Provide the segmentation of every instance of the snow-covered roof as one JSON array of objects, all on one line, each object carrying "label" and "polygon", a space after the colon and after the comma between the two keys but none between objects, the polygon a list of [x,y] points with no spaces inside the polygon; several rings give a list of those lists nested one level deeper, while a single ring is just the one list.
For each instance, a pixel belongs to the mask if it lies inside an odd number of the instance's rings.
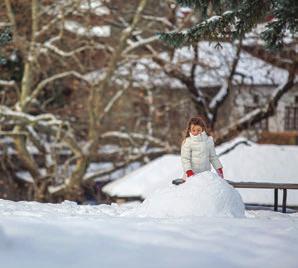
[{"label": "snow-covered roof", "polygon": [[[229,43],[221,43],[222,48],[215,48],[215,44],[204,41],[198,44],[198,51],[200,64],[197,66],[195,75],[196,79],[195,81],[198,87],[199,86],[221,85],[230,74],[230,70],[236,54],[237,49],[236,46]],[[280,69],[269,64],[260,59],[253,57],[249,53],[242,51],[235,71],[236,75],[232,78],[235,85],[240,83],[252,85],[275,84],[282,84],[287,78],[287,71]],[[186,47],[177,50],[174,59],[175,64],[193,58],[193,49]],[[191,67],[190,63],[186,63],[184,68],[189,71]]]},{"label": "snow-covered roof", "polygon": [[[272,182],[287,182],[298,183],[297,167],[298,159],[298,146],[260,145],[242,138],[238,138],[231,142],[217,147],[216,150],[218,154],[222,153],[239,142],[243,141],[246,143],[241,143],[228,153],[219,157],[224,167],[225,178],[232,181],[249,181]],[[138,196],[144,198],[157,189],[162,188],[171,183],[172,180],[182,176],[183,172],[179,155],[165,155],[136,170],[120,179],[106,185],[103,190],[107,195],[122,197]],[[273,203],[273,194],[271,190],[238,189],[246,203]],[[294,204],[298,205],[298,192],[293,191],[289,191],[289,204]]]},{"label": "snow-covered roof", "polygon": [[[198,44],[198,51],[200,64],[197,65],[195,76],[195,82],[198,87],[222,85],[226,79],[230,74],[230,70],[236,54],[237,47],[230,43],[221,43],[221,48],[215,48],[215,43],[210,43],[205,41]],[[249,53],[242,51],[237,65],[233,79],[233,84],[259,85],[268,84],[280,84],[284,82],[287,77],[287,71],[280,69],[269,64],[260,59],[253,57]],[[188,47],[184,47],[177,50],[173,59],[174,64],[179,64],[188,60],[189,62],[183,64],[183,69],[189,73],[191,66],[190,62],[193,58],[194,50]]]},{"label": "snow-covered roof", "polygon": [[140,168],[128,174],[122,178],[112,182],[106,185],[103,189],[104,192],[111,196],[123,196],[128,197],[133,196],[146,197],[150,193],[158,187],[168,185],[168,182],[180,176],[182,168],[180,160],[176,155],[165,155],[161,157],[154,160]]},{"label": "snow-covered roof", "polygon": [[[109,0],[103,1],[105,0],[81,0],[77,3],[71,0],[62,0],[64,1],[59,0],[53,5],[47,5],[43,6],[44,12],[52,16],[61,16],[61,9],[73,8],[74,9],[72,13],[74,15],[83,15],[89,12],[97,16],[102,16],[110,14],[110,9],[104,4],[110,1]],[[68,31],[76,34],[81,36],[92,37],[109,37],[111,34],[111,25],[83,25],[79,22],[73,19],[68,18],[64,22],[64,28]]]},{"label": "snow-covered roof", "polygon": [[[115,74],[116,78],[125,81],[132,79],[134,87],[154,87],[185,88],[185,85],[178,79],[172,76],[167,75],[164,69],[175,69],[187,76],[190,76],[194,58],[194,51],[192,47],[183,46],[185,47],[175,49],[174,55],[170,55],[170,52],[164,51],[159,54],[159,57],[167,62],[163,68],[149,56],[137,58],[127,59],[119,67]],[[237,51],[237,44],[233,44],[229,42],[220,42],[221,47],[216,46],[217,42],[200,41],[198,44],[198,63],[195,70],[195,83],[197,88],[208,87],[219,87],[223,85],[229,76]],[[232,83],[236,85],[262,85],[276,86],[284,83],[288,76],[288,71],[272,65],[242,50],[239,59],[233,78]],[[242,43],[248,45],[263,45],[262,41],[259,36],[260,32],[264,30],[264,25],[258,25],[252,32],[248,33]],[[97,82],[101,80],[104,74],[104,70],[96,70],[86,75],[86,78]],[[80,27],[76,27],[82,30],[71,30],[86,33],[86,29]],[[291,38],[288,34],[285,42],[290,42]],[[77,28],[73,26],[69,28]]]},{"label": "snow-covered roof", "polygon": [[43,7],[44,12],[50,15],[57,16],[60,14],[62,8],[66,9],[67,8],[73,8],[75,7],[73,14],[76,15],[79,13],[85,13],[90,12],[95,15],[100,16],[109,15],[110,13],[110,9],[104,4],[110,1],[108,0],[81,0],[74,2],[76,1],[70,0],[56,0],[54,4],[46,5],[41,5],[42,9]]},{"label": "snow-covered roof", "polygon": [[[109,15],[110,13],[110,9],[106,6],[104,4],[102,0],[85,0],[81,2],[80,6],[80,10],[83,11],[89,11],[89,10],[94,14],[98,16]],[[106,0],[105,2],[107,2]]]},{"label": "snow-covered roof", "polygon": [[[216,43],[212,42],[202,41],[198,43],[198,52],[199,58],[195,73],[195,83],[197,87],[220,86],[225,83],[230,74],[230,70],[236,54],[236,45],[225,42],[220,43],[222,48],[216,48]],[[276,67],[260,59],[255,57],[242,50],[232,82],[236,85],[240,84],[249,85],[270,85],[275,86],[285,82],[288,75],[287,71]],[[163,67],[159,66],[152,58],[148,57],[129,61],[119,67],[116,75],[124,79],[132,74],[134,86],[148,87],[157,86],[161,86],[173,88],[185,88],[185,85],[178,79],[167,75]],[[166,68],[173,68],[177,69],[187,76],[190,76],[192,65],[194,58],[194,52],[192,47],[183,47],[175,50],[173,58],[171,59],[168,52],[162,52],[159,56],[167,61]]]},{"label": "snow-covered roof", "polygon": [[28,182],[33,183],[34,181],[31,175],[28,171],[20,171],[16,172],[17,179],[18,178],[24,181]]},{"label": "snow-covered roof", "polygon": [[64,22],[64,26],[67,31],[74,33],[81,36],[94,37],[109,37],[111,34],[111,26],[107,25],[97,26],[87,27],[83,25],[76,21],[72,20],[67,20]]},{"label": "snow-covered roof", "polygon": [[104,144],[106,145],[102,145],[98,150],[98,153],[103,154],[101,153],[107,154],[111,154],[116,153],[120,151],[121,151],[121,147],[119,145],[115,144]]},{"label": "snow-covered roof", "polygon": [[[263,46],[265,45],[265,41],[264,40],[260,38],[261,33],[265,31],[267,28],[267,23],[260,23],[254,28],[253,28],[251,32],[245,34],[245,37],[242,42],[244,45],[248,45],[252,46],[255,45],[259,45]],[[297,33],[294,34],[292,33],[287,29],[283,34],[284,34],[283,38],[283,42],[286,44],[294,44],[295,42],[295,38],[297,38]]]},{"label": "snow-covered roof", "polygon": [[[19,179],[29,183],[34,183],[34,180],[32,176],[28,171],[24,170],[21,170],[16,172],[16,177]],[[46,174],[46,169],[42,168],[40,169],[39,170],[40,174],[43,176],[47,175]]]}]

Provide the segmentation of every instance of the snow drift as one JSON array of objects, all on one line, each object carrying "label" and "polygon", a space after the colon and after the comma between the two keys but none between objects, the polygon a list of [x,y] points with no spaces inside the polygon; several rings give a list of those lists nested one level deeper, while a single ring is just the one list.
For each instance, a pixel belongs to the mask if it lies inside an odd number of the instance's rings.
[{"label": "snow drift", "polygon": [[141,204],[133,210],[127,213],[136,216],[140,216],[160,218],[176,217],[195,216],[220,217],[244,217],[245,210],[243,202],[239,193],[230,185],[216,174],[212,172],[207,171],[191,177],[185,183],[178,186],[172,185],[155,191]]},{"label": "snow drift", "polygon": [[8,239],[5,234],[3,229],[0,225],[0,248],[1,250],[6,248],[8,245],[9,244]]}]

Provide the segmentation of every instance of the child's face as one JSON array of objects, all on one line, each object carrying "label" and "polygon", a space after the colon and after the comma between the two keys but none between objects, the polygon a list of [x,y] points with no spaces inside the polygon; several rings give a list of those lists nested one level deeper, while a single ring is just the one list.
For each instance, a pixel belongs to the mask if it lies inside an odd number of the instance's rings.
[{"label": "child's face", "polygon": [[191,134],[195,136],[202,133],[203,131],[202,127],[198,125],[195,125],[191,124],[191,126],[190,130]]}]

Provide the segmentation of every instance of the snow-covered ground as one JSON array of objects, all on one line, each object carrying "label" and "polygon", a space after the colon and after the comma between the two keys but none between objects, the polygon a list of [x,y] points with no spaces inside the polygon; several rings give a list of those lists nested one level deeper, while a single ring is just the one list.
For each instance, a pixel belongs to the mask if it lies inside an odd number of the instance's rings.
[{"label": "snow-covered ground", "polygon": [[269,211],[246,211],[246,217],[242,218],[226,217],[201,217],[195,216],[155,218],[151,217],[142,217],[138,214],[128,215],[130,211],[141,205],[134,203],[120,206],[115,204],[94,206],[82,205],[67,201],[60,204],[42,204],[35,202],[16,202],[0,200],[0,266],[4,268],[24,268],[97,267],[128,267],[132,268],[149,267],[196,267],[220,267],[224,268],[255,267],[273,267],[296,268],[298,261],[297,253],[298,247],[298,213],[285,214]]},{"label": "snow-covered ground", "polygon": [[[216,148],[218,154],[223,165],[225,178],[232,181],[282,182],[298,183],[298,171],[297,167],[298,159],[298,146],[293,146],[263,145],[257,144],[240,137],[230,142],[221,145]],[[183,173],[181,163],[180,155],[165,155],[157,159],[117,180],[112,182],[104,187],[103,191],[111,196],[125,197],[130,196],[137,196],[145,198],[157,189],[162,188],[170,184],[173,179],[181,177]],[[238,189],[245,203],[266,204],[273,204],[273,190],[263,189]],[[298,206],[298,190],[288,190],[288,204]],[[237,144],[239,144],[232,150],[225,154],[221,154]],[[281,197],[279,201],[281,205]]]}]

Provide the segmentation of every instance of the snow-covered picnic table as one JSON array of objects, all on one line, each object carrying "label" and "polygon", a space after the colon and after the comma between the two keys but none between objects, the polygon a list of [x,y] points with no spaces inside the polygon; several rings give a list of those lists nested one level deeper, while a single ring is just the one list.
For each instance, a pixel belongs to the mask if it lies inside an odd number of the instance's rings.
[{"label": "snow-covered picnic table", "polygon": [[298,183],[278,183],[258,182],[238,182],[228,181],[233,187],[238,188],[243,188],[264,189],[274,189],[274,210],[277,211],[278,209],[278,191],[279,189],[283,190],[282,212],[286,214],[287,198],[287,190],[289,189],[294,190],[298,190]]}]

